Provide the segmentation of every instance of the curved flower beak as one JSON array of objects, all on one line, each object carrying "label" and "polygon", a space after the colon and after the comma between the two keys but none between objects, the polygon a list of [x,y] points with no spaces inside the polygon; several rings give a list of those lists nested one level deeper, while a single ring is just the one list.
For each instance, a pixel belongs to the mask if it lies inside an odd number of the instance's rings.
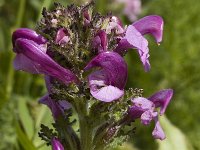
[{"label": "curved flower beak", "polygon": [[156,106],[156,107],[160,107],[161,108],[160,111],[160,115],[163,115],[164,114],[167,107],[169,103],[170,102],[173,95],[173,90],[171,89],[164,89],[166,90],[162,90],[156,93],[149,98],[148,99],[153,102]]},{"label": "curved flower beak", "polygon": [[64,147],[63,146],[58,139],[54,137],[51,142],[52,148],[52,150],[64,150]]},{"label": "curved flower beak", "polygon": [[136,48],[139,54],[141,62],[142,61],[145,71],[149,71],[150,69],[150,64],[148,59],[150,55],[149,54],[148,42],[143,35],[148,34],[149,34],[153,35],[157,42],[158,43],[160,43],[162,41],[163,31],[163,19],[159,16],[151,15],[153,16],[148,16],[141,19],[131,25],[129,25],[126,31],[125,35],[126,36],[122,38],[117,47],[114,51],[118,52],[119,54],[123,54],[123,52],[130,48]]},{"label": "curved flower beak", "polygon": [[98,50],[99,54],[101,52],[103,52],[107,51],[107,44],[108,46],[107,36],[106,32],[104,30],[100,30],[96,35],[94,39],[93,40],[92,44],[94,48]]},{"label": "curved flower beak", "polygon": [[149,58],[149,53],[148,42],[143,36],[134,26],[130,25],[129,25],[126,31],[125,36],[125,37],[121,39],[117,47],[114,51],[121,54],[125,51],[130,48],[134,48],[137,49],[138,53],[139,53],[140,59],[143,64],[145,71],[149,71],[150,70],[150,66],[148,58]]},{"label": "curved flower beak", "polygon": [[127,77],[127,66],[123,58],[118,54],[114,52],[105,52],[101,53],[91,60],[85,68],[85,70],[88,70],[96,67],[100,67],[100,70],[94,72],[90,74],[88,80],[89,78],[90,91],[93,96],[97,99],[101,101],[108,102],[119,99],[124,93],[123,89],[124,89],[126,83]]},{"label": "curved flower beak", "polygon": [[163,28],[164,22],[162,18],[162,17],[155,15],[149,15],[151,16],[147,16],[137,21],[132,24],[142,35],[149,34],[151,34],[155,39],[157,43],[160,43],[162,41],[163,33]]},{"label": "curved flower beak", "polygon": [[38,44],[40,45],[41,44],[45,44],[47,41],[45,38],[38,34],[33,30],[26,28],[19,28],[21,29],[17,29],[14,33],[13,31],[12,39],[13,47],[15,47],[15,43],[18,38],[28,39],[29,40],[33,41]]},{"label": "curved flower beak", "polygon": [[[32,40],[27,39],[23,38],[16,38],[14,48],[17,55],[14,61],[14,66],[16,70],[22,70],[33,73],[39,73],[48,75],[56,78],[62,81],[67,84],[67,83],[78,80],[77,79],[76,76],[69,70],[64,68],[58,64],[46,54],[46,47],[43,47],[46,45],[41,45]],[[14,33],[14,37],[15,35],[17,33]]]}]

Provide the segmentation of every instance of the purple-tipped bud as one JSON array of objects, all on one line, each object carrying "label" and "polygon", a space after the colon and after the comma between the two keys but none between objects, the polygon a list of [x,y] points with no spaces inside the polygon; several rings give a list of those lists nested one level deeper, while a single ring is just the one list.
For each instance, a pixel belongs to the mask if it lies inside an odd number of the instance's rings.
[{"label": "purple-tipped bud", "polygon": [[55,40],[56,44],[60,44],[59,45],[68,43],[70,39],[69,36],[69,34],[67,30],[63,28],[62,28],[58,30],[56,36]]},{"label": "purple-tipped bud", "polygon": [[84,25],[86,26],[90,25],[91,19],[91,17],[89,13],[89,10],[85,10],[83,13],[84,21]]},{"label": "purple-tipped bud", "polygon": [[64,150],[64,148],[60,141],[56,138],[53,138],[51,142],[52,148],[52,150]]},{"label": "purple-tipped bud", "polygon": [[109,34],[110,34],[113,29],[117,35],[123,34],[124,32],[125,31],[121,22],[122,21],[118,20],[120,19],[115,16],[113,16],[110,21],[106,29],[106,33]]},{"label": "purple-tipped bud", "polygon": [[111,21],[116,23],[122,27],[123,29],[123,25],[121,21],[118,17],[114,16],[112,16]]},{"label": "purple-tipped bud", "polygon": [[107,36],[106,32],[102,30],[101,30],[95,35],[95,39],[94,37],[92,44],[94,48],[98,50],[99,54],[101,52],[107,51],[107,44],[108,46]]}]

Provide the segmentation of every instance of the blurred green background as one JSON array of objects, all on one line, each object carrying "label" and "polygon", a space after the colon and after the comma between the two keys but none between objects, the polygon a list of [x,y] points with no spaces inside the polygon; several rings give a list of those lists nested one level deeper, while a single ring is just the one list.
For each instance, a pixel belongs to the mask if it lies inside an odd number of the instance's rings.
[{"label": "blurred green background", "polygon": [[[161,15],[164,19],[165,23],[164,30],[164,39],[160,46],[155,43],[152,37],[148,36],[150,47],[150,60],[152,68],[150,72],[145,73],[135,51],[129,52],[126,58],[129,66],[129,78],[127,87],[140,88],[144,88],[144,96],[149,96],[156,91],[163,88],[174,88],[174,96],[172,101],[168,108],[165,116],[160,118],[163,127],[168,138],[162,142],[154,140],[151,135],[153,128],[153,124],[149,127],[144,127],[137,122],[138,125],[135,136],[127,143],[116,150],[200,150],[200,79],[200,25],[200,4],[199,0],[142,0],[142,12],[139,18],[147,15],[154,14]],[[12,64],[14,55],[12,52],[11,33],[17,28],[22,27],[34,28],[41,15],[41,11],[43,7],[51,8],[54,0],[0,0],[0,140],[0,150],[47,150],[51,148],[46,146],[39,138],[37,133],[41,123],[50,124],[52,120],[49,110],[44,106],[40,106],[36,101],[45,94],[44,82],[42,76],[36,75],[31,75],[27,73],[14,71]],[[115,15],[120,16],[125,24],[130,24],[128,18],[122,14],[124,7],[112,0],[97,0],[96,9],[101,12],[113,11]],[[59,0],[64,5],[68,4],[73,0]],[[83,0],[74,0],[73,2],[80,4]]]}]

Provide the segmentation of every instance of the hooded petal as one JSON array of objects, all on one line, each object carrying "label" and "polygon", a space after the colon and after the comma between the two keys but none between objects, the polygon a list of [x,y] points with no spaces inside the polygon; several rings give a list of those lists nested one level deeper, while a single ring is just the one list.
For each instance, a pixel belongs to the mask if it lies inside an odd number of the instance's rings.
[{"label": "hooded petal", "polygon": [[47,41],[45,38],[38,34],[33,30],[26,28],[22,28],[18,29],[13,33],[12,38],[13,47],[15,47],[15,42],[18,38],[22,38],[26,39],[31,40],[38,44],[45,44]]},{"label": "hooded petal", "polygon": [[[68,83],[76,80],[76,76],[69,70],[64,68],[58,64],[45,53],[44,50],[42,50],[41,46],[36,43],[35,42],[30,40],[20,38],[16,40],[15,45],[16,50],[18,54],[22,54],[30,60],[29,62],[34,62],[37,71],[36,72],[48,75],[56,78],[64,82],[64,83]],[[29,69],[26,68],[20,68],[20,69],[25,71]],[[20,63],[15,61],[15,64]],[[23,65],[22,65],[22,67],[27,67]]]},{"label": "hooded petal", "polygon": [[[95,67],[99,67],[102,68],[98,71],[96,71],[89,75],[89,81],[91,93],[94,97],[102,101],[111,101],[117,99],[123,95],[123,89],[125,86],[127,78],[127,66],[123,58],[118,54],[114,52],[103,52],[91,60],[85,68],[86,71]],[[107,94],[104,93],[108,92],[107,93]]]},{"label": "hooded petal", "polygon": [[64,147],[63,146],[58,139],[54,137],[51,142],[52,148],[52,150],[64,150]]},{"label": "hooded petal", "polygon": [[155,127],[152,133],[152,136],[156,139],[164,140],[166,137],[164,132],[161,126],[159,120],[158,122],[158,117],[155,117],[154,121],[155,119]]},{"label": "hooded petal", "polygon": [[105,52],[101,53],[91,60],[85,68],[85,70],[87,70],[91,69],[95,67],[99,67],[103,69],[107,77],[106,85],[112,85],[117,87],[121,89],[122,89],[125,87],[127,78],[127,65],[123,58],[118,54],[114,52]]},{"label": "hooded petal", "polygon": [[164,24],[163,20],[160,16],[154,15],[149,15],[151,16],[147,16],[139,20],[132,24],[142,35],[147,34],[151,34],[155,39],[157,43],[160,43],[162,41],[163,31],[163,24]]},{"label": "hooded petal", "polygon": [[60,45],[63,44],[64,44],[68,43],[70,39],[69,38],[69,34],[67,30],[63,28],[62,28],[58,30],[56,35],[55,42]]},{"label": "hooded petal", "polygon": [[150,64],[148,59],[150,55],[149,54],[148,42],[143,36],[134,26],[131,25],[127,28],[125,36],[122,40],[121,39],[117,47],[114,51],[115,51],[120,54],[123,54],[123,52],[130,48],[136,48],[139,54],[140,58],[141,62],[142,61],[145,71],[149,71],[150,69]]},{"label": "hooded petal", "polygon": [[99,54],[101,52],[107,51],[107,44],[108,46],[107,36],[106,32],[102,30],[100,30],[96,35],[94,39],[93,38],[93,43],[92,43],[94,48],[98,50]]},{"label": "hooded petal", "polygon": [[160,107],[161,108],[160,111],[160,115],[163,115],[173,95],[173,90],[171,89],[164,89],[166,90],[162,90],[156,93],[149,98],[148,99],[153,102],[156,106],[156,107]]}]

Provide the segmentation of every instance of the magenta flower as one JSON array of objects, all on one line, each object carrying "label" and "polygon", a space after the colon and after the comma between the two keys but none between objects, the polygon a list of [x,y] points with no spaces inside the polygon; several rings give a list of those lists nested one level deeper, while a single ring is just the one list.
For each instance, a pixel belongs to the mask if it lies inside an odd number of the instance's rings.
[{"label": "magenta flower", "polygon": [[157,107],[161,108],[160,109],[160,115],[163,115],[173,95],[173,90],[171,89],[166,89],[156,93],[149,98],[148,99],[141,97],[139,97],[132,99],[133,106],[130,107],[129,112],[130,117],[135,120],[135,119],[139,118],[141,119],[141,123],[145,125],[149,125],[152,120],[156,121],[155,122],[155,127],[152,133],[152,134],[155,139],[159,139],[161,140],[165,139],[165,135],[163,130],[162,129],[158,120],[158,113],[156,110]]},{"label": "magenta flower", "polygon": [[150,55],[149,54],[148,42],[143,35],[147,34],[151,34],[156,39],[157,43],[161,42],[162,41],[163,29],[163,20],[160,16],[152,15],[153,16],[148,16],[141,19],[131,25],[130,24],[126,30],[125,35],[125,36],[121,38],[117,47],[114,51],[119,52],[117,53],[122,54],[131,48],[137,49],[138,52],[140,57],[141,61],[143,64],[145,71],[149,71],[150,69],[150,64],[148,59]]},{"label": "magenta flower", "polygon": [[60,141],[56,138],[54,137],[51,142],[52,148],[52,150],[64,150],[64,148]]},{"label": "magenta flower", "polygon": [[22,28],[17,30],[13,33],[13,49],[16,54],[17,54],[14,61],[14,68],[17,70],[21,70],[32,73],[37,74],[43,74],[51,76],[56,78],[64,82],[64,83],[68,83],[77,80],[76,76],[69,70],[64,68],[54,61],[51,57],[47,55],[46,41],[42,36],[38,34],[34,31],[30,29],[26,29]]},{"label": "magenta flower", "polygon": [[106,102],[110,102],[119,98],[124,94],[124,90],[123,90],[126,84],[127,76],[127,66],[123,58],[118,54],[114,52],[103,52],[101,53],[91,60],[85,68],[85,70],[88,70],[96,67],[100,67],[100,70],[95,71],[89,75],[89,79],[90,91],[93,97],[94,97],[99,100]]}]

